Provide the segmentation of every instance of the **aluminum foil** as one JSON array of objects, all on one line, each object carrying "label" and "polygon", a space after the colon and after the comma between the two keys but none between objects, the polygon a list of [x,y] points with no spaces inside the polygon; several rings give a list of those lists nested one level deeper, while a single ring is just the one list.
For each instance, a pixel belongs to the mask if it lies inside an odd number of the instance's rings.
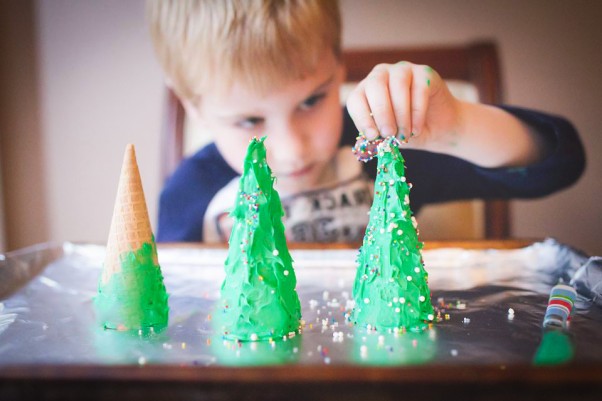
[{"label": "aluminum foil", "polygon": [[451,248],[423,251],[438,320],[432,328],[422,333],[373,332],[350,324],[344,314],[353,306],[351,290],[355,274],[356,250],[292,250],[303,316],[303,330],[301,334],[271,342],[239,343],[224,341],[214,327],[215,306],[224,275],[223,264],[227,250],[189,247],[159,247],[159,256],[169,296],[170,315],[168,328],[159,333],[121,332],[101,329],[96,320],[93,303],[104,255],[105,247],[89,244],[45,244],[0,256],[0,366],[89,364],[96,365],[168,364],[173,365],[232,366],[298,364],[332,364],[391,366],[425,364],[480,365],[498,364],[502,366],[531,364],[542,339],[542,323],[551,287],[560,281],[572,282],[581,295],[566,335],[572,348],[572,363],[602,363],[600,288],[602,284],[602,259],[589,257],[552,240],[547,240],[522,249],[510,250],[470,250]]}]

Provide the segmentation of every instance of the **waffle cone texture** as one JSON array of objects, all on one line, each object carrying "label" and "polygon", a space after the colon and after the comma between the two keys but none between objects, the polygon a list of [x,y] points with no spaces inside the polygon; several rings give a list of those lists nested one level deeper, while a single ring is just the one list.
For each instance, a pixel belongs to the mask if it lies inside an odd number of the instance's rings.
[{"label": "waffle cone texture", "polygon": [[126,252],[140,249],[144,243],[154,243],[152,231],[135,152],[134,145],[127,146],[123,162],[110,230],[107,245],[107,249],[103,274],[103,283],[106,283],[112,274],[121,271],[120,255]]},{"label": "waffle cone texture", "polygon": [[96,299],[97,311],[104,327],[125,330],[164,326],[167,322],[167,295],[158,261],[156,247],[152,231],[135,152],[134,145],[128,145],[125,152],[107,245],[104,265],[99,284],[99,293]]}]

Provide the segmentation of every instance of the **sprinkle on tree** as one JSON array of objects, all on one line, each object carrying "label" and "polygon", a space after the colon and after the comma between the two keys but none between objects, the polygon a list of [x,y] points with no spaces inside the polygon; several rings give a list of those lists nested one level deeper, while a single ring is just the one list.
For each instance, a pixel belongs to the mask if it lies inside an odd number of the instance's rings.
[{"label": "sprinkle on tree", "polygon": [[416,221],[411,212],[409,201],[410,184],[406,183],[404,160],[398,148],[398,141],[391,137],[384,140],[378,147],[378,163],[373,204],[371,208],[369,222],[357,260],[357,272],[353,290],[355,306],[350,319],[357,324],[378,330],[419,331],[425,329],[434,318],[428,285],[428,275],[425,270],[421,250],[423,245],[418,238]]}]

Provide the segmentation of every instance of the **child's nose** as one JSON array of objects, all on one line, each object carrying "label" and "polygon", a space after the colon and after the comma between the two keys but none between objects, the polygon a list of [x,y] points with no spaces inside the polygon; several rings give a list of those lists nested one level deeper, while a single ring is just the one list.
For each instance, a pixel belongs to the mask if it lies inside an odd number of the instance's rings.
[{"label": "child's nose", "polygon": [[269,146],[271,151],[267,156],[280,165],[284,164],[293,165],[303,164],[303,162],[307,157],[307,136],[302,124],[289,123],[277,128],[271,134],[268,134],[268,139],[265,146]]}]

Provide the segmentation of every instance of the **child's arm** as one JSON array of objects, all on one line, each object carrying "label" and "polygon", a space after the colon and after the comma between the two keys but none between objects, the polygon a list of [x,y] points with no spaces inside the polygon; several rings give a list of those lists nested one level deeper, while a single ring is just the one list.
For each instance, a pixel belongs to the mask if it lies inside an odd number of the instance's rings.
[{"label": "child's arm", "polygon": [[453,97],[445,83],[435,71],[427,66],[403,62],[396,64],[378,64],[348,97],[347,108],[358,129],[370,139],[397,134],[401,140],[409,141],[405,147],[452,155],[484,167],[512,167],[525,166],[543,159],[550,151],[548,143],[528,126],[512,115],[501,109],[486,105],[463,102]]}]

